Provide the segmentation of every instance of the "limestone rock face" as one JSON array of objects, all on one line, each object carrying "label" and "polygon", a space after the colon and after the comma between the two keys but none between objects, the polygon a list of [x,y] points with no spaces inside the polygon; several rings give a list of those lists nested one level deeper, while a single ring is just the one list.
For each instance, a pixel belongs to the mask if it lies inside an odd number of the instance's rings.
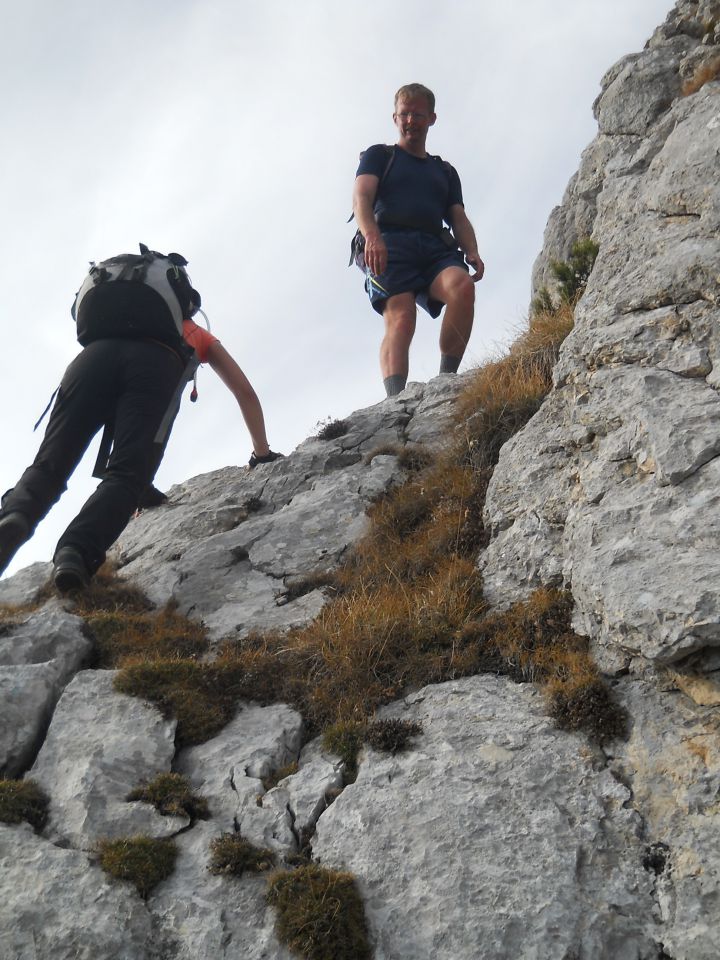
[{"label": "limestone rock face", "polygon": [[56,601],[47,604],[35,614],[23,615],[8,623],[0,636],[0,770],[4,776],[12,776],[27,767],[38,748],[46,726],[63,689],[89,654],[92,644],[82,630],[82,621],[63,610]]},{"label": "limestone rock face", "polygon": [[[680,0],[642,52],[626,56],[606,73],[595,109],[600,127],[549,226],[535,272],[535,287],[551,282],[551,260],[567,258],[574,240],[592,233],[600,253],[556,370],[554,389],[530,424],[504,447],[486,501],[490,546],[479,556],[488,600],[501,609],[542,585],[564,585],[574,594],[576,629],[586,635],[629,719],[629,738],[599,747],[553,725],[539,689],[487,674],[423,688],[380,710],[380,717],[415,721],[423,727],[405,751],[392,755],[363,750],[354,784],[339,757],[329,755],[290,705],[243,702],[226,727],[207,743],[176,750],[175,723],[150,704],[115,691],[112,671],[94,670],[92,643],[67,599],[29,608],[50,570],[38,564],[0,583],[0,603],[21,606],[0,616],[0,763],[3,777],[34,778],[50,799],[48,823],[36,834],[28,824],[0,824],[0,960],[291,960],[278,941],[262,875],[220,876],[209,871],[212,841],[233,832],[269,850],[281,868],[308,856],[325,867],[352,871],[362,896],[376,960],[716,960],[720,953],[720,621],[718,605],[720,510],[720,312],[720,81],[682,97],[681,84],[720,49],[719,0]],[[333,439],[310,438],[288,457],[252,470],[226,468],[172,488],[169,503],[133,519],[114,551],[121,574],[160,607],[171,601],[209,629],[214,646],[257,630],[287,630],[320,614],[326,598],[318,583],[365,533],[368,505],[404,478],[397,447],[445,444],[462,377],[442,377],[348,417]],[[134,835],[173,839],[178,851],[175,871],[142,899],[129,883],[112,880],[97,865],[97,840]],[[183,774],[209,805],[209,820],[163,816],[149,804],[126,799],[133,787],[169,771]]]},{"label": "limestone rock face", "polygon": [[62,848],[34,835],[27,825],[10,828],[0,823],[0,875],[2,879],[2,896],[0,900],[0,927],[3,931],[0,956],[5,960],[32,960],[51,957],[60,960],[144,960],[151,957],[151,918],[143,903],[129,886],[112,883],[99,868],[90,865],[86,855],[75,850]]},{"label": "limestone rock face", "polygon": [[655,958],[653,877],[643,868],[642,821],[630,807],[631,793],[608,769],[598,765],[580,738],[557,733],[546,717],[536,690],[501,678],[479,677],[425,688],[381,714],[422,723],[424,732],[412,750],[392,758],[371,752],[362,761],[358,778],[319,819],[314,855],[324,866],[347,867],[362,879],[362,893],[380,957],[450,960],[457,957],[509,958],[522,957],[564,958],[573,954],[601,960]]},{"label": "limestone rock face", "polygon": [[150,804],[126,801],[132,789],[169,770],[174,753],[175,721],[164,720],[156,708],[138,699],[115,692],[112,686],[114,671],[86,671],[77,674],[63,693],[38,756],[29,774],[51,798],[49,823],[44,835],[60,844],[91,851],[99,839],[139,835],[170,836],[188,823],[186,819],[160,816]]},{"label": "limestone rock face", "polygon": [[488,492],[486,518],[493,532],[490,545],[481,562],[489,599],[504,606],[541,584],[564,584],[573,591],[578,630],[592,637],[599,662],[608,670],[679,662],[704,650],[709,672],[717,669],[711,651],[720,644],[720,608],[718,599],[720,508],[717,492],[720,422],[718,326],[720,315],[720,183],[717,176],[720,138],[720,83],[712,81],[687,97],[679,95],[681,79],[715,52],[704,28],[717,21],[716,4],[680,2],[643,52],[625,58],[607,73],[595,107],[600,129],[559,209],[552,214],[535,274],[537,284],[547,283],[549,260],[564,257],[580,234],[592,234],[601,249],[555,372],[555,390],[533,421],[504,448]]}]

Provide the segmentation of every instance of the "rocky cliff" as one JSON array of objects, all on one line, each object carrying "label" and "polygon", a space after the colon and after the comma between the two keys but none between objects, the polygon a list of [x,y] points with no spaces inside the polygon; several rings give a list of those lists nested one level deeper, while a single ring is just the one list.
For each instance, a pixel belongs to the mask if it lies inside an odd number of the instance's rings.
[{"label": "rocky cliff", "polygon": [[[112,670],[90,669],[93,642],[71,603],[54,598],[23,612],[47,578],[48,567],[36,564],[0,584],[0,603],[17,605],[0,630],[0,764],[3,776],[32,778],[51,799],[45,824],[0,824],[2,960],[204,958],[275,960],[291,956],[277,938],[263,878],[248,872],[237,879],[208,871],[210,841],[233,831],[288,861],[310,841],[313,862],[355,875],[376,960],[657,960],[715,960],[720,954],[720,620],[718,607],[720,310],[720,82],[711,75],[720,51],[720,3],[680,1],[643,51],[624,58],[605,75],[595,109],[600,130],[549,223],[534,285],[552,285],[551,261],[566,258],[575,240],[592,235],[600,251],[555,371],[554,389],[529,424],[504,446],[488,490],[484,515],[490,542],[478,558],[487,598],[500,610],[542,586],[569,589],[577,632],[583,634],[629,717],[628,735],[600,746],[555,726],[537,689],[492,672],[424,687],[379,710],[380,717],[420,724],[410,749],[395,754],[364,748],[355,781],[346,786],[342,760],[308,734],[298,713],[286,705],[246,702],[220,733],[203,743],[176,747],[176,722],[150,703],[115,690]],[[116,548],[120,574],[160,607],[172,600],[180,613],[205,623],[213,652],[225,638],[302,625],[318,615],[328,599],[321,585],[311,590],[306,574],[333,570],[367,531],[367,505],[406,476],[403,465],[387,444],[443,446],[462,378],[443,377],[352,416],[336,439],[308,439],[287,459],[250,471],[228,468],[173,488],[169,506],[139,515]],[[99,869],[97,841],[139,835],[176,838],[176,869],[144,897]],[[128,794],[140,784],[168,771],[184,774],[209,804],[208,819],[178,809],[168,816]]]}]

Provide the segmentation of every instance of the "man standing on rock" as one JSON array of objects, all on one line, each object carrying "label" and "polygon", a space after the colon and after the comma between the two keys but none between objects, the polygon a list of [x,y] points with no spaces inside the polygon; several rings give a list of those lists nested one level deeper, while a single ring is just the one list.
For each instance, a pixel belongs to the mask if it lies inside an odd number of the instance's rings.
[{"label": "man standing on rock", "polygon": [[[398,394],[406,385],[409,368],[409,349],[416,327],[416,302],[435,319],[446,306],[440,333],[440,373],[457,373],[472,330],[474,309],[474,283],[482,278],[485,267],[478,253],[475,231],[465,213],[459,176],[451,164],[426,152],[427,133],[436,120],[434,95],[427,87],[416,83],[403,86],[396,93],[393,120],[400,134],[396,145],[375,144],[362,153],[353,191],[353,211],[361,234],[359,263],[365,267],[365,285],[373,308],[384,317],[385,333],[380,352],[380,364],[387,396]],[[476,271],[470,277],[466,263]],[[445,221],[453,232],[442,226]]]}]

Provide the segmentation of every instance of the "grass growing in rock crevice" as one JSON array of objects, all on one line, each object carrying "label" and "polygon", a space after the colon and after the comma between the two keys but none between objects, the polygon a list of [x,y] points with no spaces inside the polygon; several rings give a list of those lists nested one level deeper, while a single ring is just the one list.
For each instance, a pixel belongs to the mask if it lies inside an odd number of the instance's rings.
[{"label": "grass growing in rock crevice", "polygon": [[208,870],[215,875],[228,875],[238,877],[242,876],[245,872],[257,873],[266,871],[275,865],[276,859],[275,855],[271,850],[257,847],[249,841],[237,833],[224,833],[210,841],[210,859],[208,865]]},{"label": "grass growing in rock crevice", "polygon": [[178,848],[172,839],[157,839],[145,836],[137,836],[128,838],[105,839],[98,842],[96,852],[100,865],[104,871],[114,878],[132,883],[142,898],[146,899],[150,892],[163,880],[173,873]]},{"label": "grass growing in rock crevice", "polygon": [[369,960],[372,956],[363,904],[353,875],[309,865],[290,871],[280,871],[269,878],[267,900],[276,910],[276,931],[279,941],[306,960]]},{"label": "grass growing in rock crevice", "polygon": [[344,765],[343,772],[344,785],[354,782],[358,772],[358,757],[362,746],[366,743],[378,751],[395,754],[406,749],[414,737],[419,736],[422,732],[422,724],[396,719],[390,719],[366,722],[352,721],[334,723],[323,732],[323,745],[325,750],[340,757]]},{"label": "grass growing in rock crevice", "polygon": [[142,784],[131,791],[127,797],[127,801],[142,801],[152,804],[162,815],[187,816],[192,820],[201,819],[206,819],[210,816],[207,800],[203,797],[193,793],[188,778],[176,773],[161,773],[154,780]]},{"label": "grass growing in rock crevice", "polygon": [[34,780],[26,780],[0,779],[0,822],[11,824],[18,824],[24,821],[29,823],[37,831],[41,831],[47,822],[48,814],[49,799]]}]

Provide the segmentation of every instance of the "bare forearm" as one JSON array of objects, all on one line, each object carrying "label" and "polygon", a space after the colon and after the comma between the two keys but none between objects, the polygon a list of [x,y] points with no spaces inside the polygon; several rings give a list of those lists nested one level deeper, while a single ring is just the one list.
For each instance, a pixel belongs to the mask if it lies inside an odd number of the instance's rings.
[{"label": "bare forearm", "polygon": [[458,221],[454,225],[454,233],[459,246],[466,255],[478,255],[477,241],[474,229],[470,221],[466,217]]},{"label": "bare forearm", "polygon": [[362,194],[356,195],[353,201],[353,210],[356,222],[364,238],[379,236],[380,232],[373,210],[373,203],[367,195]]},{"label": "bare forearm", "polygon": [[240,367],[220,343],[216,342],[208,350],[208,362],[223,382],[233,394],[239,406],[253,445],[254,452],[261,457],[267,455],[269,450],[262,407],[255,391]]},{"label": "bare forearm", "polygon": [[465,255],[465,260],[476,272],[471,276],[475,282],[483,278],[485,268],[484,264],[478,253],[476,235],[473,227],[466,215],[461,205],[455,205],[451,210],[450,220],[456,240]]}]

